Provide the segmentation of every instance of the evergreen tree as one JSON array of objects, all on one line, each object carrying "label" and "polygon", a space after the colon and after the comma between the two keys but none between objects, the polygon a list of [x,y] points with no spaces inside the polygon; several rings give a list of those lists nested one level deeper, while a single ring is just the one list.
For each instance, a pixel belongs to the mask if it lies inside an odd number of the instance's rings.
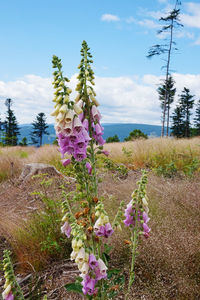
[{"label": "evergreen tree", "polygon": [[27,139],[28,138],[24,137],[19,144],[21,146],[28,146]]},{"label": "evergreen tree", "polygon": [[147,139],[148,139],[148,136],[145,134],[139,129],[137,129],[133,130],[132,132],[130,132],[128,137],[123,139],[125,140],[123,141],[129,141],[137,139],[142,139],[140,138]]},{"label": "evergreen tree", "polygon": [[33,144],[38,144],[40,147],[42,144],[42,139],[44,134],[49,135],[48,131],[47,130],[48,126],[46,122],[46,118],[44,113],[40,112],[36,117],[36,120],[32,123],[33,129],[33,131],[31,133],[31,137]]},{"label": "evergreen tree", "polygon": [[113,135],[115,136],[109,137],[106,139],[106,143],[120,142],[119,137],[117,135]]},{"label": "evergreen tree", "polygon": [[17,145],[18,137],[18,135],[20,135],[19,127],[15,116],[13,110],[11,110],[11,107],[13,102],[9,97],[7,100],[6,98],[5,105],[6,105],[8,109],[7,108],[6,122],[5,120],[6,125],[5,134],[5,143],[6,145],[10,145],[14,146]]},{"label": "evergreen tree", "polygon": [[[180,9],[177,9],[177,6],[181,4],[181,1],[177,0],[176,0],[174,9],[171,11],[169,13],[166,17],[162,17],[158,20],[165,24],[162,28],[162,29],[158,31],[158,34],[167,34],[169,37],[166,43],[162,44],[157,44],[151,47],[149,50],[147,57],[150,58],[154,56],[164,55],[164,59],[167,63],[162,67],[166,70],[165,77],[165,83],[167,83],[169,78],[171,57],[173,50],[178,50],[175,46],[176,44],[174,40],[174,29],[180,26],[184,26],[180,23],[179,24]],[[168,90],[166,89],[163,105],[162,118],[162,127],[161,136],[163,137],[165,133],[164,132],[166,117],[167,106],[169,94],[168,96]]]},{"label": "evergreen tree", "polygon": [[200,136],[200,98],[199,101],[198,101],[196,109],[195,114],[194,122],[196,131],[198,136]]},{"label": "evergreen tree", "polygon": [[190,137],[190,121],[191,111],[194,105],[194,95],[192,95],[190,94],[190,90],[184,87],[184,88],[181,95],[180,94],[180,99],[179,101],[181,110],[182,110],[184,117],[184,121],[183,125],[184,129],[184,137]]},{"label": "evergreen tree", "polygon": [[171,134],[176,137],[179,138],[183,137],[184,135],[184,115],[182,110],[180,106],[177,106],[174,111],[172,117],[172,121]]},{"label": "evergreen tree", "polygon": [[162,110],[164,109],[165,101],[166,92],[168,95],[167,102],[166,102],[167,120],[167,130],[166,134],[168,137],[169,133],[169,127],[170,113],[170,109],[171,105],[174,101],[174,97],[176,92],[176,88],[174,88],[174,84],[175,82],[172,77],[171,75],[170,75],[167,82],[165,80],[164,84],[159,87],[157,91],[158,91],[159,97],[160,102],[161,100],[161,106]]}]

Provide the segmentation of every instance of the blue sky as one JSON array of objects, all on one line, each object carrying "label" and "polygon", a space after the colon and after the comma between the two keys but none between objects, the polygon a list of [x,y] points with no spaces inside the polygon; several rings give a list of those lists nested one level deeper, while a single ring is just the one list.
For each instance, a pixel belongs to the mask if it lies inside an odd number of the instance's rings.
[{"label": "blue sky", "polygon": [[[32,117],[42,109],[48,116],[51,109],[51,97],[52,91],[50,87],[52,69],[50,64],[53,53],[62,58],[64,70],[67,76],[72,77],[72,87],[75,83],[75,75],[80,59],[80,49],[83,38],[87,41],[91,49],[94,59],[94,70],[97,77],[97,87],[102,105],[102,111],[105,115],[104,122],[134,122],[160,124],[160,111],[157,99],[156,89],[163,71],[161,69],[163,62],[160,58],[147,59],[146,57],[149,47],[156,43],[164,42],[156,35],[159,28],[158,19],[173,7],[175,1],[161,0],[76,0],[72,1],[64,0],[0,0],[0,111],[2,118],[5,110],[3,103],[6,97],[12,97],[14,101],[14,108],[20,123],[32,122]],[[178,53],[173,56],[172,63],[172,70],[176,73],[177,87],[181,92],[183,82],[187,85],[197,97],[200,97],[200,91],[198,87],[200,72],[200,4],[199,0],[182,1],[181,12],[181,18],[184,28],[178,31],[175,38],[179,49]],[[124,111],[124,116],[120,115],[120,111]],[[23,109],[26,115],[20,114]],[[122,103],[120,98],[125,99]]]}]

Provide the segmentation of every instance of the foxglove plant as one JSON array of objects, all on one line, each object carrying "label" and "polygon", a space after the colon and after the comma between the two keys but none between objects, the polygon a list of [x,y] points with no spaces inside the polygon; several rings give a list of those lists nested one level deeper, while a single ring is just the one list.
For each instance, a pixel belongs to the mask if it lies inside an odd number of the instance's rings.
[{"label": "foxglove plant", "polygon": [[24,297],[19,285],[15,277],[13,268],[12,263],[10,257],[10,251],[6,250],[4,250],[3,263],[4,277],[5,279],[4,290],[2,294],[3,299],[8,300],[12,300],[17,299],[24,300]]},{"label": "foxglove plant", "polygon": [[[106,245],[105,241],[114,233],[114,229],[121,229],[121,224],[123,224],[124,202],[122,201],[112,224],[110,222],[109,217],[105,210],[102,199],[98,195],[98,181],[96,167],[96,155],[101,153],[107,156],[108,152],[103,150],[103,145],[105,142],[103,138],[103,128],[100,122],[101,115],[98,109],[99,104],[96,98],[96,94],[94,90],[94,73],[91,67],[92,62],[92,57],[87,44],[84,40],[82,44],[81,54],[82,58],[79,66],[78,83],[76,87],[77,95],[74,101],[70,100],[71,89],[67,86],[69,79],[63,76],[61,60],[57,57],[53,56],[54,79],[53,83],[55,90],[55,109],[52,114],[55,118],[55,128],[63,165],[72,164],[76,174],[77,188],[75,192],[71,192],[67,194],[63,191],[65,199],[63,203],[63,225],[60,230],[68,237],[72,236],[72,248],[71,259],[75,261],[80,272],[82,293],[89,299],[109,299],[107,291],[110,288],[107,282],[108,278],[108,272],[107,261],[104,254]],[[143,229],[144,236],[148,237],[150,229],[147,224],[149,220],[147,213],[147,202],[140,200],[145,198],[145,187],[146,179],[145,174],[142,178],[143,184],[138,191],[133,194],[133,198],[126,208],[124,224],[130,227],[131,231],[131,244],[134,249],[136,248],[137,241],[140,234],[139,229]],[[134,278],[134,263],[132,263],[129,286],[129,290]],[[77,210],[74,214],[71,204],[71,200],[76,201],[75,206]],[[133,254],[135,258],[135,250],[133,250]]]}]

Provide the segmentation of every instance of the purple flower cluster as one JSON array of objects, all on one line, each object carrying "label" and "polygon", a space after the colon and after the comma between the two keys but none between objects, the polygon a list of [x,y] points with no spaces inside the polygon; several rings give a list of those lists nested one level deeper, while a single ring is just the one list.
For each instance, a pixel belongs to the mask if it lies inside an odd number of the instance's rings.
[{"label": "purple flower cluster", "polygon": [[[59,149],[63,158],[66,153],[73,156],[76,161],[81,161],[87,157],[86,151],[87,149],[88,143],[91,139],[89,135],[89,128],[88,119],[84,118],[84,113],[80,113],[79,118],[75,113],[73,119],[68,119],[73,121],[68,122],[67,116],[62,122],[58,123],[55,127],[58,139]],[[92,135],[93,137],[99,145],[104,145],[105,141],[102,136],[103,134],[103,128],[100,123],[101,115],[96,106],[94,104],[91,109],[92,128],[93,132]],[[63,159],[62,162],[65,167],[72,161],[69,159]],[[88,173],[91,174],[91,169],[88,162],[86,166],[88,169]],[[105,155],[109,154],[106,151]],[[74,114],[71,113],[70,117]]]},{"label": "purple flower cluster", "polygon": [[112,235],[114,231],[110,223],[105,223],[107,224],[98,226],[98,224],[95,226],[94,227],[95,234],[98,236],[103,236],[107,238]]},{"label": "purple flower cluster", "polygon": [[87,274],[83,276],[82,286],[83,286],[82,290],[85,296],[86,294],[91,295],[97,294],[97,288],[95,288],[96,283],[100,280],[104,278],[107,278],[107,268],[103,261],[100,259],[97,260],[94,254],[90,254],[88,263],[89,265],[89,269]]},{"label": "purple flower cluster", "polygon": [[[126,226],[135,225],[135,218],[136,210],[134,206],[133,200],[131,200],[128,204],[125,210],[125,215],[124,213],[125,218],[124,223]],[[143,230],[143,233],[146,238],[150,237],[149,236],[150,229],[147,224],[148,223],[150,219],[148,216],[147,212],[143,211],[145,212],[138,211],[137,216]]]},{"label": "purple flower cluster", "polygon": [[[58,143],[60,147],[59,151],[60,151],[63,158],[64,158],[65,153],[67,153],[74,156],[74,157],[77,161],[81,161],[86,158],[86,151],[88,143],[90,139],[88,133],[80,119],[75,115],[74,120],[73,118],[72,126],[68,127],[67,129],[63,129],[59,134],[58,132]],[[63,165],[67,165],[71,161],[67,160],[63,160]]]},{"label": "purple flower cluster", "polygon": [[104,132],[104,128],[102,127],[100,123],[101,115],[96,106],[94,104],[91,109],[92,123],[93,133],[93,137],[100,146],[104,145],[105,143],[105,141],[102,136]]}]

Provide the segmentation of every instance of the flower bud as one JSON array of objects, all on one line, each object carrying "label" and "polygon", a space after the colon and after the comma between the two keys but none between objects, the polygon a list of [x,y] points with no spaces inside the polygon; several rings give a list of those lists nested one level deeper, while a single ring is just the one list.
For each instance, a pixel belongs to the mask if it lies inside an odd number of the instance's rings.
[{"label": "flower bud", "polygon": [[79,92],[75,99],[76,104],[80,99],[81,96]]},{"label": "flower bud", "polygon": [[66,113],[68,111],[68,107],[65,103],[64,106],[63,104],[59,110],[59,112]]},{"label": "flower bud", "polygon": [[67,104],[69,101],[69,95],[65,95],[64,102],[65,103]]},{"label": "flower bud", "polygon": [[81,114],[83,111],[81,107],[77,104],[74,104],[74,111],[75,111],[77,115]]}]

